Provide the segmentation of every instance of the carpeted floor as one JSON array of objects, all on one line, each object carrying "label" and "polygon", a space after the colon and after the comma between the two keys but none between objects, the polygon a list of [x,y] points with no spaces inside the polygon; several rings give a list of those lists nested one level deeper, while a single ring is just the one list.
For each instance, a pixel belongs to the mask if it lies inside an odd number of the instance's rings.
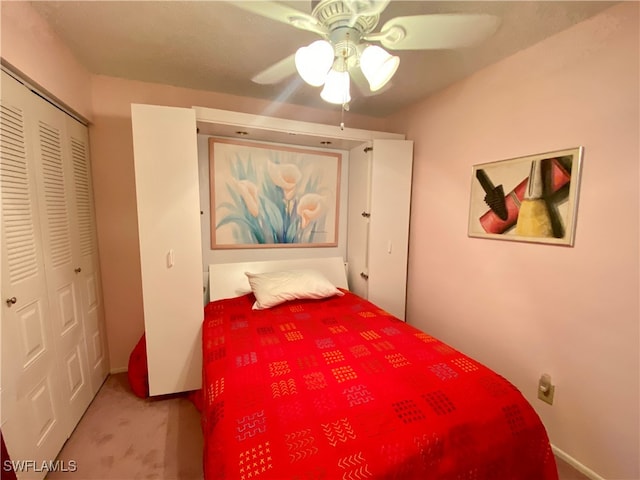
[{"label": "carpeted floor", "polygon": [[[203,444],[199,413],[191,401],[181,396],[172,396],[144,400],[135,396],[130,389],[126,373],[109,376],[61,452],[58,458],[68,464],[72,459],[77,466],[77,472],[57,472],[48,474],[47,479],[78,480],[133,480],[137,479],[188,480],[202,480],[202,458]],[[560,480],[587,480],[589,479],[558,458]]]},{"label": "carpeted floor", "polygon": [[203,443],[199,413],[191,401],[181,396],[170,396],[157,399],[141,399],[135,396],[130,389],[126,372],[109,376],[62,450],[58,458],[66,463],[74,459],[78,471],[64,473],[58,472],[49,474],[46,479],[81,480],[124,480],[145,479],[182,480],[203,479],[202,460]]}]

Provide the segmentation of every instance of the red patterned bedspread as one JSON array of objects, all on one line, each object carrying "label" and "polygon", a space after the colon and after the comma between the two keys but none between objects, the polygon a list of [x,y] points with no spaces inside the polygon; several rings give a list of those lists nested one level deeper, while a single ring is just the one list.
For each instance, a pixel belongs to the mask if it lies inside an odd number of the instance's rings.
[{"label": "red patterned bedspread", "polygon": [[204,471],[206,479],[366,479],[546,480],[558,478],[547,435],[535,411],[515,387],[494,372],[442,342],[396,319],[367,301],[347,292],[345,296],[322,300],[289,302],[265,311],[252,311],[253,295],[209,303],[203,329],[204,369],[202,425],[205,439]]}]

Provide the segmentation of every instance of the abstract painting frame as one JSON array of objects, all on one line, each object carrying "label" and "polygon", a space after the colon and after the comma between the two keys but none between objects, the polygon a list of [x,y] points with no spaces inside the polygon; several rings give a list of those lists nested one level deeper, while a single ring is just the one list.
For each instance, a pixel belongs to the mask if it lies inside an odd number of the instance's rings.
[{"label": "abstract painting frame", "polygon": [[209,160],[211,223],[211,249],[318,247],[337,247],[338,235],[342,154],[334,151],[232,139],[211,137],[209,141]]},{"label": "abstract painting frame", "polygon": [[468,236],[473,237],[570,246],[574,246],[580,181],[584,147],[572,148],[481,164],[473,165],[468,223]]}]

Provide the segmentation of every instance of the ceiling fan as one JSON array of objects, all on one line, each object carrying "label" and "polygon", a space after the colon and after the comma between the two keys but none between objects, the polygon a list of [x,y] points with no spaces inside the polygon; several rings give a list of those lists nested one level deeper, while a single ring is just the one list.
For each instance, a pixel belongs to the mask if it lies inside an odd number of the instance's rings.
[{"label": "ceiling fan", "polygon": [[431,14],[394,17],[375,32],[381,15],[391,0],[321,0],[312,2],[313,9],[310,15],[284,4],[271,1],[256,1],[230,0],[235,6],[254,13],[319,35],[321,39],[300,48],[296,52],[255,75],[251,80],[260,84],[273,84],[278,83],[297,71],[305,82],[313,86],[324,86],[320,96],[329,103],[340,104],[347,107],[350,100],[350,80],[354,81],[365,95],[380,93],[394,75],[399,66],[399,57],[390,54],[385,50],[451,49],[468,47],[480,42],[492,35],[498,29],[499,17],[486,14]]}]

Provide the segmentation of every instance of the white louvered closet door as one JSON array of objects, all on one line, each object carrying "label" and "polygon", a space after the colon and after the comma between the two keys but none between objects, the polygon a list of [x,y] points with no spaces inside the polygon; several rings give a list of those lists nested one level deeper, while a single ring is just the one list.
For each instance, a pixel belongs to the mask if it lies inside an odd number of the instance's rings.
[{"label": "white louvered closet door", "polygon": [[[40,464],[54,460],[107,375],[103,310],[91,183],[87,128],[3,71],[2,76],[1,158],[2,224],[1,288],[2,292],[2,374],[0,385],[2,408],[2,429],[11,459],[35,461]],[[47,469],[18,472],[19,479],[44,478]]]},{"label": "white louvered closet door", "polygon": [[37,138],[34,150],[39,175],[37,187],[39,204],[42,212],[41,225],[45,266],[52,324],[59,367],[61,373],[65,405],[73,427],[78,422],[93,397],[92,385],[90,381],[80,296],[81,283],[80,248],[73,203],[73,175],[70,148],[66,133],[66,114],[47,102],[34,102]]},{"label": "white louvered closet door", "polygon": [[[29,138],[29,124],[32,118],[32,94],[10,76],[2,72],[1,94],[0,183],[2,203],[2,270],[1,274],[2,308],[1,396],[2,430],[12,459],[30,459],[38,462],[54,459],[68,436],[69,426],[63,392],[64,388],[58,365],[48,292],[40,224],[41,217],[36,190],[37,165],[33,152],[34,138]],[[43,478],[45,473],[19,474],[19,478]]]},{"label": "white louvered closet door", "polygon": [[104,312],[102,301],[99,267],[99,262],[91,179],[88,136],[86,127],[66,115],[67,135],[70,151],[67,168],[72,174],[72,187],[73,198],[75,226],[73,230],[77,234],[78,258],[74,271],[78,282],[79,304],[83,321],[87,350],[89,374],[93,391],[97,392],[108,373],[108,363],[104,346],[106,339],[103,316]]}]

